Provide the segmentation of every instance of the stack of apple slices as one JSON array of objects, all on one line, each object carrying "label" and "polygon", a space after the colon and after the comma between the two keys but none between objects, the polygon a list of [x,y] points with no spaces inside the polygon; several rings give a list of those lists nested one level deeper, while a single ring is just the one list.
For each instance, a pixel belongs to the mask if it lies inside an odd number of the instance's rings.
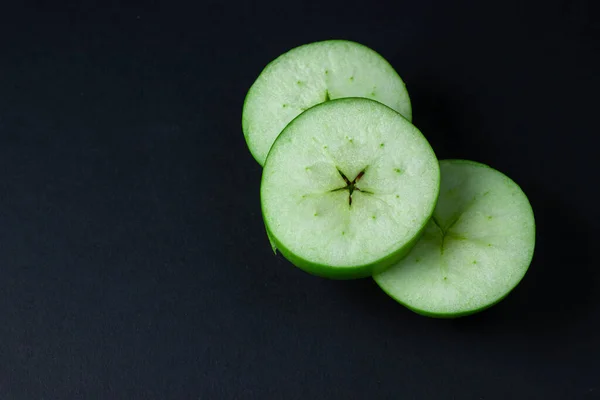
[{"label": "stack of apple slices", "polygon": [[425,137],[411,122],[411,104],[404,82],[386,60],[368,47],[349,41],[331,40],[300,46],[280,56],[266,67],[249,90],[244,104],[242,126],[246,142],[253,156],[263,167],[260,195],[263,217],[270,244],[294,265],[314,275],[339,279],[372,277],[388,295],[415,312],[434,317],[454,317],[476,313],[500,301],[520,282],[530,265],[535,245],[535,223],[532,209],[526,196],[516,183],[501,173],[483,164],[464,160],[438,160]]}]

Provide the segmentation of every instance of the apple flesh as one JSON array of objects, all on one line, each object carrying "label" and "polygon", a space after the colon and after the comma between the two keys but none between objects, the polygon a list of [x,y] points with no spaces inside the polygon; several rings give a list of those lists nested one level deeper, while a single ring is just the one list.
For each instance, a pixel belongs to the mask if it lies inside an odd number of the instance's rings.
[{"label": "apple flesh", "polygon": [[404,83],[390,64],[380,55],[366,46],[354,42],[341,40],[329,40],[304,45],[293,49],[275,59],[260,74],[247,93],[242,112],[242,128],[249,150],[260,165],[264,165],[268,153],[274,141],[287,124],[301,113],[314,105],[334,99],[350,97],[363,97],[376,100],[394,109],[410,121],[412,116],[410,99]]},{"label": "apple flesh", "polygon": [[397,301],[415,312],[428,316],[449,318],[467,315],[486,309],[503,299],[523,278],[532,260],[535,244],[535,223],[532,208],[526,196],[516,183],[500,172],[480,163],[462,160],[445,160],[440,162],[441,176],[441,186],[438,202],[432,217],[421,238],[408,255],[398,263],[385,271],[374,275],[374,279],[385,292]]},{"label": "apple flesh", "polygon": [[345,279],[369,276],[375,271],[379,271],[396,262],[407,253],[417,240],[434,210],[439,190],[439,165],[432,149],[418,129],[398,113],[379,102],[362,98],[345,98],[320,104],[302,113],[287,126],[275,141],[264,166],[261,184],[261,207],[266,228],[272,244],[293,264],[310,273],[325,277]]}]

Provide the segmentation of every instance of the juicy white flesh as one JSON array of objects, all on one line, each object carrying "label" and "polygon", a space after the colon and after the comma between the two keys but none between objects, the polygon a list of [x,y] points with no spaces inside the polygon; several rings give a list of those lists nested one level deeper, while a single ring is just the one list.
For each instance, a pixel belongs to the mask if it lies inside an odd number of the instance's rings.
[{"label": "juicy white flesh", "polygon": [[263,165],[273,142],[286,125],[303,111],[326,100],[349,97],[362,97],[374,99],[396,110],[406,118],[411,121],[411,105],[405,85],[396,72],[387,61],[374,51],[362,45],[347,41],[324,41],[298,47],[282,55],[266,67],[249,90],[243,110],[242,126],[249,149],[258,162]]},{"label": "juicy white flesh", "polygon": [[407,257],[386,271],[373,277],[383,290],[395,299],[413,309],[434,314],[453,314],[479,310],[498,301],[517,285],[527,270],[533,254],[535,239],[535,229],[533,213],[527,197],[515,183],[503,174],[482,164],[455,160],[449,160],[440,162],[441,174],[441,187],[437,206],[423,236]]},{"label": "juicy white flesh", "polygon": [[[273,236],[292,253],[312,263],[336,267],[361,266],[375,262],[401,248],[424,226],[434,207],[439,187],[439,165],[429,144],[417,129],[396,112],[374,101],[363,99],[343,99],[322,104],[304,113],[284,130],[275,143],[264,168],[261,186],[261,200],[265,221]],[[338,169],[351,181],[364,171],[353,192],[350,206],[348,190],[331,191],[346,185]]]}]

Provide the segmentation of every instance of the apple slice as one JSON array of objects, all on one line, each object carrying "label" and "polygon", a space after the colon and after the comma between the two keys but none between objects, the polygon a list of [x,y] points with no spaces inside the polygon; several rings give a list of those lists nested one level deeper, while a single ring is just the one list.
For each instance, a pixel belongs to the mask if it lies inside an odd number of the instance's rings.
[{"label": "apple slice", "polygon": [[289,51],[268,64],[248,91],[243,107],[242,118],[242,129],[250,151],[259,164],[263,165],[272,144],[286,125],[303,111],[317,104],[333,99],[349,97],[362,97],[374,99],[396,110],[410,121],[412,116],[410,99],[404,83],[390,64],[381,56],[369,48],[357,43],[343,40],[329,40],[300,46]]},{"label": "apple slice", "polygon": [[398,261],[416,241],[433,212],[439,191],[439,164],[431,147],[419,130],[398,113],[377,101],[361,98],[345,98],[320,104],[302,113],[285,128],[274,143],[264,166],[261,184],[261,207],[266,228],[270,238],[279,251],[296,266],[315,275],[341,279],[365,277]]},{"label": "apple slice", "polygon": [[385,292],[400,303],[417,313],[430,316],[451,318],[479,312],[499,302],[520,282],[527,270],[533,257],[535,242],[535,223],[532,209],[526,196],[516,183],[503,174],[483,164],[462,160],[445,160],[440,162],[441,184],[439,199],[432,218],[422,237],[409,254],[397,264],[383,272],[374,275],[374,279]]}]

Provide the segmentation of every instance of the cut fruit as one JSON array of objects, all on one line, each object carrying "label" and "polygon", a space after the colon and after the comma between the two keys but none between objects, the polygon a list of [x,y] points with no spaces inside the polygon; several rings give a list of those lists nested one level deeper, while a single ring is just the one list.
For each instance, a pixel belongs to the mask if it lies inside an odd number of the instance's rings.
[{"label": "cut fruit", "polygon": [[440,162],[441,180],[439,199],[431,220],[422,237],[407,256],[397,264],[373,277],[385,292],[400,303],[417,313],[430,316],[451,318],[475,313],[491,306],[503,299],[522,279],[532,260],[535,243],[535,223],[532,209],[526,196],[517,184],[503,174],[483,164],[464,160],[445,160]]},{"label": "cut fruit", "polygon": [[362,97],[376,100],[399,112],[410,121],[412,116],[410,99],[404,83],[390,64],[380,55],[366,46],[353,42],[341,40],[330,40],[304,45],[293,49],[277,58],[264,69],[247,93],[242,114],[242,127],[247,144],[254,158],[263,166],[273,142],[288,123],[305,110],[320,103],[334,99],[350,97]]},{"label": "cut fruit", "polygon": [[274,143],[264,167],[261,185],[261,206],[266,227],[271,241],[282,254],[296,266],[312,274],[334,278],[355,278],[368,276],[398,261],[415,243],[433,212],[439,191],[439,164],[431,147],[420,131],[398,113],[376,101],[360,98],[346,98],[320,104],[304,112],[288,125]]}]

